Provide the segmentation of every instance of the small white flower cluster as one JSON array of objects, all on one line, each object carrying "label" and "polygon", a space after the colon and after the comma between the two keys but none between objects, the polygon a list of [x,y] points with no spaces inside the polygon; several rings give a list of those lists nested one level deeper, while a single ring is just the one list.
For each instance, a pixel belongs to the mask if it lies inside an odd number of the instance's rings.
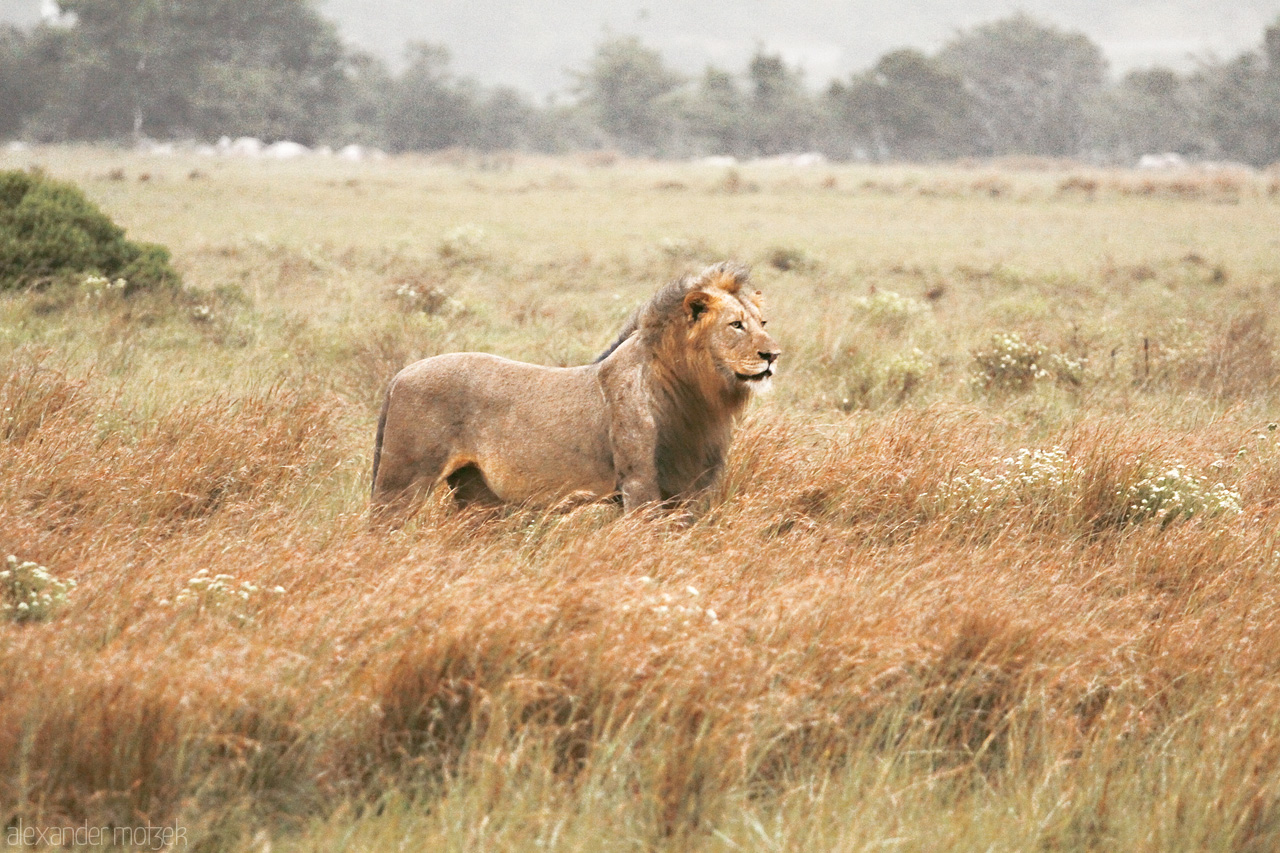
[{"label": "small white flower cluster", "polygon": [[75,581],[57,579],[44,567],[29,561],[19,561],[15,555],[8,555],[4,569],[0,571],[0,618],[18,622],[47,620],[52,617],[56,611],[66,604],[68,594],[75,585]]},{"label": "small white flower cluster", "polygon": [[896,328],[904,327],[915,317],[928,312],[928,306],[922,301],[887,290],[877,290],[868,296],[854,299],[853,306],[874,324]]},{"label": "small white flower cluster", "polygon": [[989,347],[973,352],[973,369],[969,383],[981,390],[1026,390],[1039,381],[1056,378],[1078,383],[1084,378],[1085,363],[1083,359],[1075,359],[1061,353],[1054,352],[1044,344],[1026,341],[1016,333],[998,333],[992,336]]},{"label": "small white flower cluster", "polygon": [[487,237],[486,232],[480,227],[474,224],[466,224],[448,231],[436,249],[440,258],[451,263],[467,263],[482,260],[486,254],[485,245]]},{"label": "small white flower cluster", "polygon": [[128,286],[127,280],[123,278],[112,280],[100,275],[90,274],[81,282],[85,293],[85,299],[89,301],[98,300],[109,294],[116,293],[123,294]]},{"label": "small white flower cluster", "polygon": [[648,576],[642,576],[637,582],[645,592],[638,606],[627,604],[622,605],[622,612],[641,610],[661,619],[669,626],[689,627],[696,622],[707,624],[715,624],[720,620],[714,608],[703,607],[699,601],[700,591],[692,585],[687,585],[679,595],[660,590],[655,580]]},{"label": "small white flower cluster", "polygon": [[201,569],[187,583],[186,587],[179,592],[173,602],[177,607],[192,606],[205,611],[222,612],[240,622],[248,621],[249,616],[241,609],[250,602],[259,599],[262,594],[281,595],[286,591],[280,585],[267,590],[249,582],[238,582],[234,576],[227,574],[210,575],[207,569]]},{"label": "small white flower cluster", "polygon": [[977,513],[998,507],[1031,503],[1046,504],[1054,498],[1070,498],[1078,492],[1082,472],[1068,457],[1061,447],[1046,449],[1020,449],[1015,456],[997,460],[989,469],[975,468],[966,474],[959,475],[944,483],[931,498],[940,508],[969,513]]},{"label": "small white flower cluster", "polygon": [[1119,487],[1118,496],[1123,498],[1129,518],[1139,521],[1159,517],[1163,525],[1182,518],[1190,518],[1197,515],[1235,515],[1241,512],[1241,495],[1220,482],[1208,487],[1206,480],[1188,471],[1182,465],[1174,465],[1161,473],[1146,477],[1127,488]]},{"label": "small white flower cluster", "polygon": [[198,322],[207,322],[213,318],[213,308],[206,304],[200,304],[193,307],[190,312],[192,319]]},{"label": "small white flower cluster", "polygon": [[[1070,459],[1061,447],[1046,449],[1021,449],[1015,456],[996,460],[989,467],[975,468],[944,483],[936,492],[922,496],[922,501],[939,513],[953,512],[972,517],[991,511],[1017,506],[1054,507],[1064,508],[1081,499],[1085,491],[1085,471]],[[1221,482],[1209,486],[1208,480],[1189,471],[1185,466],[1174,464],[1128,485],[1118,484],[1115,489],[1121,523],[1138,523],[1159,517],[1162,524],[1198,515],[1231,516],[1241,512],[1241,495]]]},{"label": "small white flower cluster", "polygon": [[1235,459],[1242,459],[1254,453],[1269,454],[1273,453],[1280,448],[1275,441],[1280,424],[1269,422],[1264,431],[1254,432],[1255,447],[1252,449],[1248,447],[1241,447],[1235,455]]},{"label": "small white flower cluster", "polygon": [[924,378],[933,369],[934,365],[925,352],[917,347],[908,352],[901,352],[896,354],[887,361],[884,368],[886,377],[889,382],[896,385],[908,381],[917,382]]}]

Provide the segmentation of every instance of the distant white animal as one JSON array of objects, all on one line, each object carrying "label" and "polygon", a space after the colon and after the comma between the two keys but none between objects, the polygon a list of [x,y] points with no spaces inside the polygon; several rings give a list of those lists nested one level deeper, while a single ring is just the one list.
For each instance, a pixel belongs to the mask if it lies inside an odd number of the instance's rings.
[{"label": "distant white animal", "polygon": [[300,158],[312,153],[308,147],[299,143],[287,140],[282,140],[271,144],[263,150],[263,154],[270,158],[284,160]]},{"label": "distant white animal", "polygon": [[1185,158],[1175,152],[1166,152],[1158,154],[1145,154],[1140,157],[1138,163],[1138,168],[1146,170],[1170,170],[1184,168],[1187,164]]},{"label": "distant white animal", "polygon": [[260,157],[265,146],[261,140],[254,137],[239,137],[228,145],[227,154],[250,157]]}]

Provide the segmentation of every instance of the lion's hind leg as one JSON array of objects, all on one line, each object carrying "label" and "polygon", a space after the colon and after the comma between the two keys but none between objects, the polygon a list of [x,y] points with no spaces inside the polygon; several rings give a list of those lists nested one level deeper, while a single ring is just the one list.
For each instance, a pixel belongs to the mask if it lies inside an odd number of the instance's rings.
[{"label": "lion's hind leg", "polygon": [[500,499],[489,486],[480,468],[475,463],[469,462],[455,468],[443,478],[452,489],[455,500],[462,506],[496,506],[502,503]]},{"label": "lion's hind leg", "polygon": [[376,524],[397,526],[413,513],[427,495],[448,478],[458,465],[447,447],[432,448],[421,455],[411,456],[384,446],[374,478],[371,505],[371,520]]}]

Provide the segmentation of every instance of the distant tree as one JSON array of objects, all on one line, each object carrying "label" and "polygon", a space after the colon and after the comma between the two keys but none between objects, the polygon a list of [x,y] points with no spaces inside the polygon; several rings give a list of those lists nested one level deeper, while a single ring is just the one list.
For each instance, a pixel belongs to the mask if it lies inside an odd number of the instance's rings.
[{"label": "distant tree", "polygon": [[62,0],[62,9],[75,14],[75,23],[65,34],[57,84],[44,104],[39,124],[46,134],[66,138],[96,139],[146,135],[155,137],[253,134],[268,138],[290,138],[306,143],[317,141],[339,119],[346,76],[346,55],[333,24],[322,18],[306,0]]},{"label": "distant tree", "polygon": [[595,150],[610,145],[611,141],[598,126],[590,112],[577,103],[560,102],[553,97],[538,108],[528,129],[530,136],[530,146],[533,150],[553,154],[584,150]]},{"label": "distant tree", "polygon": [[40,100],[39,87],[33,79],[34,66],[31,39],[24,33],[14,27],[2,27],[0,31],[0,138],[13,138],[20,134],[25,118],[38,107]]},{"label": "distant tree", "polygon": [[387,143],[395,150],[436,150],[457,146],[467,146],[475,137],[477,129],[476,93],[470,84],[456,80],[449,71],[449,53],[445,47],[416,42],[408,47],[409,65],[393,85],[388,104],[386,131]]},{"label": "distant tree", "polygon": [[1265,30],[1261,52],[1247,52],[1226,63],[1204,66],[1190,79],[1203,105],[1201,116],[1203,133],[1212,139],[1216,156],[1260,166],[1280,161],[1280,18]]},{"label": "distant tree", "polygon": [[538,122],[537,108],[519,91],[509,87],[498,87],[486,93],[475,106],[475,125],[473,146],[482,151],[520,150],[532,147],[537,134],[536,126]]},{"label": "distant tree", "polygon": [[380,146],[386,146],[385,132],[390,91],[394,88],[393,78],[381,60],[364,51],[348,51],[340,101],[341,115],[334,129],[335,141]]},{"label": "distant tree", "polygon": [[829,88],[827,97],[837,126],[846,141],[846,156],[853,148],[874,159],[936,159],[967,155],[973,152],[975,130],[972,103],[960,77],[919,51],[909,49],[891,52],[880,59],[873,69],[853,77],[848,85],[836,82]]},{"label": "distant tree", "polygon": [[958,35],[938,53],[938,62],[960,76],[973,102],[981,133],[982,153],[995,155],[1014,154],[1070,156],[1086,153],[1091,141],[1090,110],[1105,85],[1106,62],[1099,48],[1082,33],[1065,33],[1021,13]]},{"label": "distant tree", "polygon": [[801,71],[788,67],[780,55],[767,53],[758,48],[749,65],[748,75],[751,85],[749,105],[750,115],[748,132],[755,154],[770,155],[807,150],[814,147],[820,131],[821,116],[816,104],[804,87]]},{"label": "distant tree", "polygon": [[692,139],[692,146],[703,154],[726,154],[740,156],[750,153],[750,139],[748,131],[749,105],[746,97],[731,73],[708,66],[698,87],[684,106],[684,123]]},{"label": "distant tree", "polygon": [[1202,109],[1194,89],[1188,81],[1169,68],[1156,68],[1131,71],[1108,93],[1100,104],[1098,115],[1098,138],[1111,157],[1123,162],[1131,161],[1144,153],[1174,152],[1190,157],[1201,157],[1212,144],[1204,135],[1198,116]]},{"label": "distant tree", "polygon": [[1204,67],[1193,76],[1191,84],[1198,91],[1202,109],[1201,115],[1202,131],[1213,143],[1213,155],[1261,167],[1280,160],[1280,75],[1273,73],[1261,57],[1252,53],[1246,53],[1227,63]]},{"label": "distant tree", "polygon": [[667,67],[658,52],[646,47],[635,37],[611,38],[599,45],[586,70],[575,74],[577,81],[576,91],[581,103],[601,129],[628,154],[657,155],[670,151],[673,140],[678,134],[680,109],[677,94],[685,81],[683,76]]}]

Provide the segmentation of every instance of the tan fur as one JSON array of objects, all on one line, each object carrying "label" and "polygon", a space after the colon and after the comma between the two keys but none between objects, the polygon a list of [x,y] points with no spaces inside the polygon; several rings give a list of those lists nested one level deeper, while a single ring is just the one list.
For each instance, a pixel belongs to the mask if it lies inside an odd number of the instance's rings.
[{"label": "tan fur", "polygon": [[665,286],[632,316],[615,344],[593,364],[571,368],[541,367],[478,353],[458,353],[426,359],[404,368],[390,383],[378,426],[372,494],[375,515],[386,517],[404,509],[419,495],[447,482],[461,500],[553,504],[565,499],[621,497],[626,511],[653,502],[688,498],[712,484],[724,464],[734,423],[756,386],[767,383],[780,350],[764,329],[761,295],[747,289],[747,270],[725,262]]}]

